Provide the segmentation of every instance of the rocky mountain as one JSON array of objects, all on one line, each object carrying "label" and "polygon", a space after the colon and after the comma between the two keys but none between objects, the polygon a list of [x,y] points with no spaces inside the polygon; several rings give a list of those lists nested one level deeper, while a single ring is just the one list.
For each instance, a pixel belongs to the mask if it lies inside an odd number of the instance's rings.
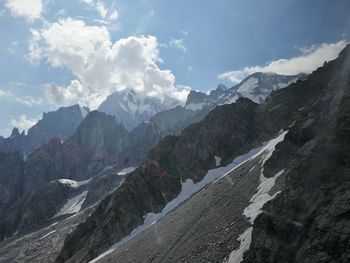
[{"label": "rocky mountain", "polygon": [[350,45],[342,52],[337,60],[327,64],[307,81],[307,85],[322,90],[321,96],[312,104],[299,110],[299,116],[294,121],[285,140],[281,144],[276,155],[271,160],[266,168],[269,176],[284,168],[285,183],[281,186],[281,193],[264,207],[264,212],[259,216],[254,224],[250,248],[244,256],[243,262],[348,262],[350,258],[349,242],[350,238],[350,205],[348,201],[350,196],[349,186],[350,182],[350,82]]},{"label": "rocky mountain", "polygon": [[206,107],[199,111],[193,111],[180,106],[155,114],[148,122],[143,122],[131,131],[129,133],[129,142],[123,153],[124,156],[140,162],[144,159],[148,151],[161,139],[169,135],[179,135],[184,128],[203,119],[212,108]]},{"label": "rocky mountain", "polygon": [[[124,108],[140,117],[137,126],[130,131],[124,128],[124,120],[96,111],[89,113],[68,137],[55,138],[30,153],[24,161],[18,153],[0,151],[0,262],[54,262],[88,262],[107,250],[109,254],[94,260],[100,262],[235,262],[241,259],[247,262],[276,262],[301,262],[304,258],[309,262],[347,262],[348,218],[347,193],[348,175],[348,116],[350,47],[346,47],[337,60],[328,63],[307,77],[303,75],[292,77],[261,73],[253,74],[232,89],[221,85],[208,95],[191,91],[185,107],[178,106],[159,111],[148,111],[150,103],[132,91],[125,92]],[[15,129],[12,135],[13,145],[24,145],[28,136]],[[138,115],[146,107],[146,115]],[[59,131],[64,126],[56,126],[54,130]],[[0,144],[9,139],[0,138]]]},{"label": "rocky mountain", "polygon": [[180,102],[167,96],[163,99],[156,97],[148,96],[140,92],[137,92],[131,89],[126,89],[121,91],[118,91],[108,96],[104,102],[99,106],[98,111],[103,112],[116,117],[118,121],[122,123],[128,130],[131,130],[141,123],[147,121],[154,115],[160,112],[171,108],[176,106],[180,104]]},{"label": "rocky mountain", "polygon": [[29,153],[38,148],[42,145],[48,142],[53,138],[57,138],[63,141],[70,137],[75,131],[81,122],[89,112],[88,108],[77,105],[74,105],[70,107],[62,107],[55,111],[44,113],[42,119],[37,122],[34,126],[29,129],[26,136],[23,131],[20,135],[18,128],[14,128],[10,137],[0,140],[0,151],[5,152],[13,152],[18,151],[22,157],[27,157]]},{"label": "rocky mountain", "polygon": [[108,116],[106,114],[93,111],[86,117],[73,135],[63,143],[57,139],[53,139],[47,144],[38,149],[29,155],[25,163],[26,176],[23,185],[23,191],[28,192],[50,181],[57,179],[64,178],[76,180],[85,180],[94,176],[104,169],[108,165],[116,163],[122,168],[124,164],[124,159],[118,155],[121,152],[123,143],[125,143],[127,132],[124,127],[117,123],[114,117]]},{"label": "rocky mountain", "polygon": [[304,74],[293,75],[289,76],[272,73],[264,73],[258,72],[250,75],[236,85],[231,88],[228,88],[221,84],[216,89],[211,91],[208,95],[197,91],[191,91],[186,102],[185,108],[196,111],[204,108],[205,107],[213,107],[217,105],[229,104],[235,102],[239,98],[243,97],[248,98],[257,103],[262,103],[271,92],[286,87],[300,79],[305,79],[306,75]]},{"label": "rocky mountain", "polygon": [[21,196],[22,190],[22,185],[24,178],[24,163],[21,157],[18,152],[12,153],[8,153],[0,152],[0,211],[6,208],[7,205],[13,203]]},{"label": "rocky mountain", "polygon": [[[108,166],[113,165],[114,171],[132,165],[133,161],[120,155],[127,143],[128,137],[128,133],[124,127],[116,121],[114,117],[95,111],[90,113],[82,122],[76,131],[70,138],[63,142],[57,138],[53,139],[28,155],[27,159],[23,161],[18,153],[1,153],[0,156],[0,193],[1,195],[0,212],[10,216],[10,221],[0,221],[0,227],[7,230],[0,233],[0,239],[12,235],[15,231],[28,229],[34,226],[30,221],[23,221],[19,224],[16,220],[25,220],[23,215],[24,211],[27,216],[37,224],[44,222],[50,214],[46,209],[47,215],[40,214],[40,220],[35,218],[32,214],[39,204],[35,203],[41,198],[45,200],[46,196],[45,186],[57,192],[61,199],[67,197],[67,193],[60,188],[49,186],[46,184],[59,179],[65,179],[81,181],[89,179],[96,176]],[[8,222],[12,222],[13,227],[9,227]],[[30,200],[35,200],[34,204],[32,206]],[[54,211],[54,205],[50,211]],[[47,206],[52,206],[50,202]],[[20,229],[16,225],[21,225]],[[58,206],[60,204],[56,199]],[[5,216],[1,217],[5,220]]]},{"label": "rocky mountain", "polygon": [[51,181],[32,191],[26,193],[11,206],[7,210],[3,217],[0,220],[0,232],[2,237],[8,237],[15,233],[22,233],[43,225],[51,221],[56,221],[83,211],[91,206],[93,206],[104,198],[107,194],[116,189],[125,176],[125,174],[119,174],[120,168],[116,165],[104,169],[94,177],[90,179],[82,181],[78,181],[70,179],[59,179]]},{"label": "rocky mountain", "polygon": [[[130,133],[113,117],[97,111],[91,112],[82,122],[71,137],[63,142],[55,138],[31,153],[24,162],[20,160],[20,156],[13,153],[3,153],[2,158],[6,163],[0,184],[2,200],[0,208],[6,210],[7,214],[20,214],[24,207],[29,210],[36,207],[18,199],[22,198],[29,199],[28,195],[40,195],[45,199],[45,191],[39,189],[47,187],[49,182],[63,178],[66,179],[82,181],[96,176],[108,166],[113,165],[116,170],[129,166],[137,166],[144,157],[150,148],[166,135],[178,132],[185,126],[191,117],[195,122],[195,117],[198,113],[179,107],[156,114],[148,123],[144,123]],[[3,234],[7,236],[16,231],[22,231],[33,227],[32,223],[25,221],[21,225],[21,229],[17,229],[17,223],[12,227],[7,227],[7,232]],[[37,226],[46,221],[48,217],[41,217],[42,220],[34,220]],[[90,193],[96,191],[100,186],[96,185],[96,190],[92,189]],[[66,194],[59,195],[64,198]],[[87,200],[91,199],[89,193]],[[8,218],[15,218],[13,215]],[[7,221],[2,224],[7,225]]]},{"label": "rocky mountain", "polygon": [[[212,193],[223,184],[228,172],[232,181],[227,176],[227,182],[236,189],[236,194],[222,203],[223,196],[212,204],[217,207],[216,214],[206,208],[199,214],[200,222],[206,228],[193,231],[196,224],[190,222],[182,228],[194,234],[175,238],[175,244],[152,256],[148,261],[161,262],[201,262],[205,261],[220,262],[239,262],[243,256],[244,262],[347,262],[350,256],[348,248],[349,232],[349,208],[347,204],[350,160],[349,151],[350,46],[346,46],[337,59],[326,64],[314,72],[305,80],[300,80],[283,89],[275,91],[261,104],[257,104],[248,99],[238,99],[236,103],[220,106],[211,111],[203,120],[184,129],[179,136],[169,136],[161,140],[149,153],[142,163],[113,194],[106,197],[92,214],[68,236],[56,262],[88,262],[110,248],[109,253],[121,246],[132,245],[133,240],[146,235],[147,227],[164,224],[157,233],[169,232],[181,225],[182,220],[172,220],[167,230],[163,228],[170,216],[176,216],[176,211],[192,218],[200,208],[187,206],[187,210],[179,209],[168,215],[170,211],[188,199],[194,204],[196,196],[211,197],[208,191],[199,192],[205,185],[214,181],[210,186]],[[157,235],[155,240],[133,250],[126,249],[121,252],[132,262],[145,262],[145,258],[152,250],[142,251],[151,245],[163,247],[162,236]],[[238,219],[223,216],[219,221],[212,221],[221,209],[228,210],[236,204],[240,204],[235,213]],[[118,254],[106,261],[101,257],[99,262],[109,262],[121,259]],[[204,231],[206,238],[196,239]],[[255,188],[248,190],[252,182]],[[196,203],[204,206],[207,202]],[[207,238],[215,242],[209,244]],[[221,235],[215,237],[217,230]]]}]

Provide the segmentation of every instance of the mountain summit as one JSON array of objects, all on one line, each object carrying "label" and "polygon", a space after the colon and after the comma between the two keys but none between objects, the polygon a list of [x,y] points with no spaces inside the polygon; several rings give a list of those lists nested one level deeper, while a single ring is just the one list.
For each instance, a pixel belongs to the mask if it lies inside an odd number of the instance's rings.
[{"label": "mountain summit", "polygon": [[157,113],[171,108],[176,106],[180,104],[178,100],[171,98],[167,96],[163,99],[156,97],[149,96],[131,89],[126,89],[124,90],[115,92],[107,97],[105,101],[101,104],[97,111],[99,111],[115,116],[117,120],[123,124],[128,130],[131,130],[141,123],[148,120]]},{"label": "mountain summit", "polygon": [[192,110],[200,110],[205,107],[212,107],[218,105],[229,104],[235,102],[239,98],[243,97],[248,98],[254,102],[261,104],[271,92],[286,87],[300,79],[305,79],[306,75],[305,74],[291,75],[290,76],[271,73],[266,73],[258,72],[250,75],[243,80],[238,84],[230,88],[228,88],[222,84],[218,85],[217,89],[211,91],[208,95],[204,93],[196,91],[191,91],[188,97],[185,108]]}]

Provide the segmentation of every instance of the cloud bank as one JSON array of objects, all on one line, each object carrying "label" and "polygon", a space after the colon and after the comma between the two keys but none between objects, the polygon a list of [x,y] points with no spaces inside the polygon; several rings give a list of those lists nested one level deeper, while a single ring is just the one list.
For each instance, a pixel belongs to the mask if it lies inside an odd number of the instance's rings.
[{"label": "cloud bank", "polygon": [[183,101],[185,100],[189,91],[175,86],[175,78],[171,71],[160,69],[159,65],[162,61],[159,54],[158,40],[153,36],[132,36],[121,39],[113,43],[106,26],[87,26],[83,20],[68,18],[45,26],[42,30],[32,30],[32,36],[30,41],[28,58],[34,63],[46,60],[53,68],[67,68],[75,75],[76,79],[72,81],[68,87],[63,87],[55,85],[47,85],[45,88],[47,96],[51,101],[61,105],[77,102],[87,105],[92,108],[96,108],[103,99],[114,91],[131,88],[150,96],[154,96],[163,99],[167,96]]},{"label": "cloud bank", "polygon": [[302,53],[301,55],[293,58],[287,59],[280,59],[272,62],[264,66],[256,66],[246,67],[240,70],[224,72],[217,77],[220,79],[227,79],[234,83],[237,83],[241,81],[246,77],[251,74],[255,72],[271,72],[286,75],[292,75],[300,73],[310,73],[319,67],[322,66],[325,61],[329,61],[335,59],[343,48],[344,48],[347,42],[343,40],[336,43],[324,43],[320,45],[316,46],[316,45],[306,49],[301,49]]}]

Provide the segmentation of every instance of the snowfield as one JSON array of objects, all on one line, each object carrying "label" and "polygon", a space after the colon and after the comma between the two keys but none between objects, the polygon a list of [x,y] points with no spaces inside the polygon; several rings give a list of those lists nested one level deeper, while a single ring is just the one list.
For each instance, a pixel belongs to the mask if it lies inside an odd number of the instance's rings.
[{"label": "snowfield", "polygon": [[132,172],[137,168],[135,167],[128,167],[126,168],[125,168],[120,171],[119,171],[117,175],[126,175]]},{"label": "snowfield", "polygon": [[67,185],[73,188],[77,188],[83,185],[88,184],[91,180],[93,178],[90,178],[90,179],[82,181],[77,181],[69,179],[59,179],[58,181],[59,183]]},{"label": "snowfield", "polygon": [[67,202],[61,209],[54,217],[57,217],[63,215],[70,214],[74,214],[79,212],[83,203],[84,202],[87,195],[88,191],[85,191],[80,194],[68,200]]}]

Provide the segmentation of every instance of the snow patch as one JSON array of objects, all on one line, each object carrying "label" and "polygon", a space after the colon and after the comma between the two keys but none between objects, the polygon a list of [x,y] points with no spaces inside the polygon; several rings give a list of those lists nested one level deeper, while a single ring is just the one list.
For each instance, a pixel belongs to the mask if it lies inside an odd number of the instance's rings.
[{"label": "snow patch", "polygon": [[225,99],[224,104],[231,104],[235,102],[239,99],[239,96],[238,95],[234,95],[234,96],[226,98],[226,101]]},{"label": "snow patch", "polygon": [[81,107],[79,104],[79,108],[81,112],[83,118],[85,118],[89,113],[89,111],[87,107]]},{"label": "snow patch", "polygon": [[83,203],[84,202],[87,195],[88,191],[85,191],[80,194],[68,200],[67,202],[54,217],[56,217],[67,214],[78,213],[80,210]]},{"label": "snow patch", "polygon": [[258,79],[254,77],[253,77],[251,78],[250,78],[239,87],[237,91],[240,93],[249,93],[253,91],[255,87],[256,88],[258,84]]},{"label": "snow patch", "polygon": [[117,175],[124,175],[128,174],[132,172],[137,168],[135,167],[129,167],[125,168],[120,171],[119,171]]},{"label": "snow patch", "polygon": [[270,189],[271,190],[275,183],[276,179],[284,173],[284,170],[282,170],[279,172],[274,176],[270,178],[266,178],[263,174],[261,174],[260,181],[260,183],[258,187],[258,192],[252,197],[250,201],[252,203],[247,207],[246,207],[243,213],[244,216],[248,218],[250,223],[253,224],[258,215],[262,213],[262,208],[264,204],[271,200],[275,198],[276,195],[280,193],[281,192],[276,192],[272,197],[269,193]]},{"label": "snow patch", "polygon": [[201,103],[191,103],[185,106],[185,109],[191,110],[193,111],[197,111],[202,109],[205,105],[205,103],[203,102]]},{"label": "snow patch", "polygon": [[244,252],[249,249],[251,242],[252,237],[252,233],[253,227],[249,227],[245,232],[241,234],[237,240],[240,242],[240,247],[232,252],[231,252],[228,263],[238,263],[242,261]]},{"label": "snow patch", "polygon": [[[257,191],[250,200],[250,205],[244,209],[243,214],[244,216],[249,219],[249,222],[253,225],[255,220],[259,214],[263,213],[262,209],[265,204],[269,201],[275,198],[280,192],[276,192],[272,197],[269,192],[274,185],[277,178],[281,176],[285,172],[282,170],[272,177],[267,179],[264,175],[264,166],[266,162],[272,155],[274,151],[276,146],[279,142],[283,141],[287,131],[281,133],[278,137],[270,141],[257,155],[262,154],[260,181],[258,186]],[[240,247],[236,250],[232,251],[227,262],[225,263],[238,263],[242,261],[244,252],[248,250],[250,246],[251,242],[252,234],[253,227],[249,227],[238,239],[240,242]]]},{"label": "snow patch", "polygon": [[42,240],[56,232],[56,230],[54,230],[50,232],[40,238],[39,240]]},{"label": "snow patch", "polygon": [[88,183],[89,183],[92,178],[90,178],[90,179],[82,181],[77,181],[69,179],[59,179],[58,181],[59,183],[67,185],[73,188],[77,188]]},{"label": "snow patch", "polygon": [[216,167],[220,166],[221,164],[221,160],[223,159],[217,156],[213,157],[215,158]]}]

